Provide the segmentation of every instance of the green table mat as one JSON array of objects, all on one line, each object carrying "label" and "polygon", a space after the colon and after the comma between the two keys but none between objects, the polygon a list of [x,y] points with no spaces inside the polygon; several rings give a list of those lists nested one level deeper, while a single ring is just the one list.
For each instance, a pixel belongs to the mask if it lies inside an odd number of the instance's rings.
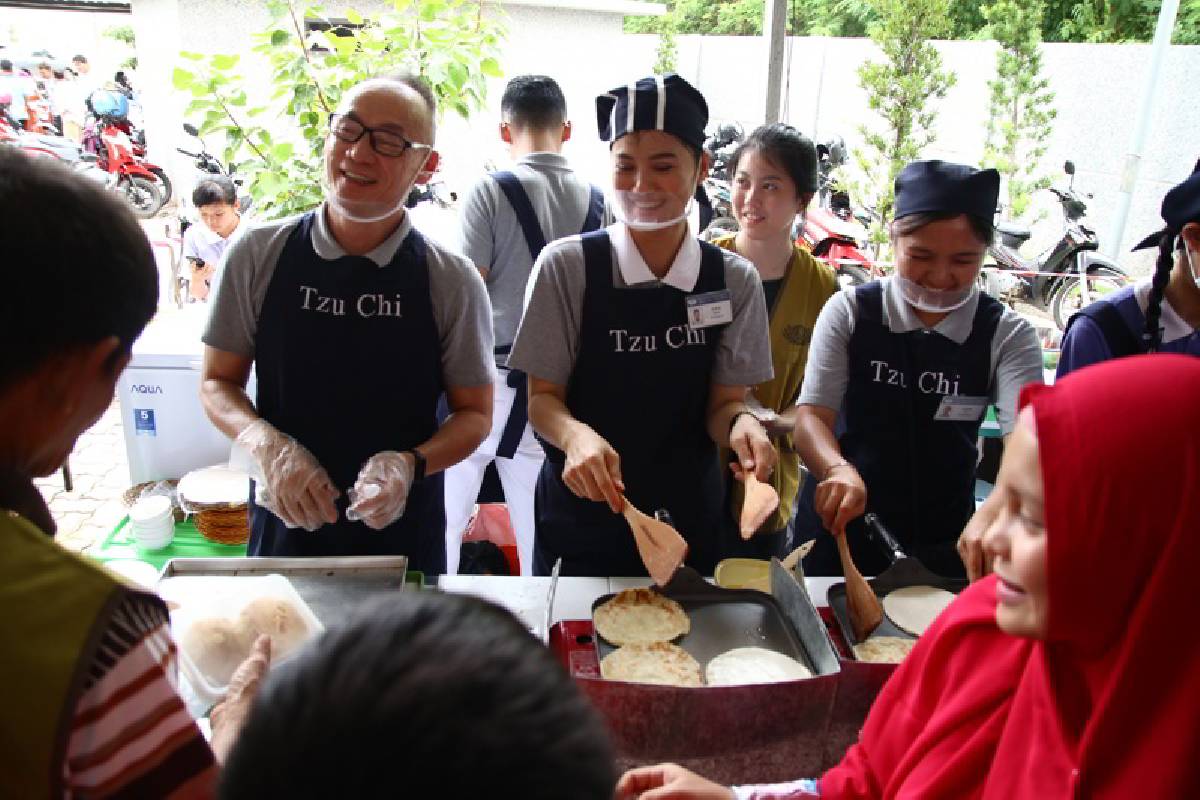
[{"label": "green table mat", "polygon": [[99,561],[104,562],[119,559],[131,559],[143,561],[160,570],[167,561],[173,558],[206,558],[241,557],[246,555],[246,545],[222,545],[211,541],[202,536],[190,519],[175,524],[175,537],[171,544],[160,550],[149,551],[140,549],[135,543],[132,530],[126,516],[100,544],[89,549],[86,554]]}]

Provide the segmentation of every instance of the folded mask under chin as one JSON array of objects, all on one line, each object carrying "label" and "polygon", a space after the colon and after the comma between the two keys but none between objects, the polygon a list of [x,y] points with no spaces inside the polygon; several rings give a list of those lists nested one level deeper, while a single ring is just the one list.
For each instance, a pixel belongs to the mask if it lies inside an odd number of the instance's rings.
[{"label": "folded mask under chin", "polygon": [[609,204],[615,218],[630,228],[636,230],[656,230],[673,226],[688,218],[693,201],[681,202],[679,198],[671,194],[659,192],[637,192],[629,190],[609,190]]},{"label": "folded mask under chin", "polygon": [[916,309],[929,313],[945,313],[953,311],[965,305],[971,298],[976,289],[974,283],[969,284],[964,288],[956,290],[941,290],[924,287],[898,274],[894,277],[898,282],[902,294],[905,300]]}]

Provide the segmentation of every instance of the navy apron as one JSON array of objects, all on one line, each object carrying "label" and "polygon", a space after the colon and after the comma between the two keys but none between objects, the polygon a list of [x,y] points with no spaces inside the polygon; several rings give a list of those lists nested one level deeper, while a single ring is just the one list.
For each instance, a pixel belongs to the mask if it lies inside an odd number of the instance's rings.
[{"label": "navy apron", "polygon": [[[535,263],[546,243],[545,235],[540,226],[531,202],[518,177],[511,172],[503,171],[491,174],[504,194],[514,212],[531,256],[531,260]],[[522,439],[528,419],[528,387],[526,374],[518,370],[507,370],[506,385],[516,390],[513,404],[497,447],[496,457],[512,459]],[[592,232],[600,227],[604,206],[603,194],[596,186],[591,186],[588,206],[581,233]],[[508,343],[495,347],[495,355],[509,355],[513,344]]]},{"label": "navy apron", "polygon": [[[642,289],[619,289],[614,286],[611,245],[607,232],[601,231],[582,236],[586,275],[578,357],[567,388],[566,406],[574,417],[590,426],[619,453],[627,499],[648,515],[665,508],[689,545],[688,564],[709,575],[715,566],[724,490],[717,449],[707,433],[707,408],[715,358],[723,325],[693,331],[688,325],[684,302],[688,294],[668,285]],[[535,573],[547,575],[558,557],[563,559],[562,575],[643,576],[647,574],[624,516],[613,513],[607,504],[579,498],[562,481],[565,454],[543,440],[547,456],[535,489]],[[725,290],[724,263],[720,248],[701,242],[702,261],[694,294]]]},{"label": "navy apron", "polygon": [[382,269],[365,256],[344,256],[332,262],[320,258],[313,249],[311,234],[316,211],[305,215],[289,236],[265,297],[256,337],[257,410],[263,418],[307,447],[327,472],[341,494],[337,501],[338,521],[312,532],[288,528],[273,514],[251,502],[250,556],[408,555],[411,568],[433,575],[445,571],[443,475],[432,475],[412,486],[402,518],[380,532],[344,518],[348,493],[365,461],[382,450],[407,451],[429,439],[437,429],[436,404],[442,391],[441,348],[431,302],[425,239],[412,229],[389,264]]},{"label": "navy apron", "polygon": [[[867,488],[867,510],[876,513],[905,549],[933,571],[946,576],[966,575],[956,549],[957,538],[975,510],[974,489],[978,433],[983,418],[973,421],[934,420],[944,396],[989,397],[992,389],[991,344],[1003,310],[1000,303],[981,293],[969,336],[961,345],[926,328],[895,334],[883,324],[882,284],[876,281],[856,288],[857,316],[848,347],[849,380],[841,412],[845,428],[839,439],[842,455],[857,468]],[[866,575],[878,574],[891,565],[880,545],[867,539],[861,517],[847,527],[848,542],[857,567]],[[834,538],[821,531],[804,565],[808,575],[841,575],[841,569]],[[798,529],[821,529],[813,505],[816,479],[810,475],[801,496]]]}]

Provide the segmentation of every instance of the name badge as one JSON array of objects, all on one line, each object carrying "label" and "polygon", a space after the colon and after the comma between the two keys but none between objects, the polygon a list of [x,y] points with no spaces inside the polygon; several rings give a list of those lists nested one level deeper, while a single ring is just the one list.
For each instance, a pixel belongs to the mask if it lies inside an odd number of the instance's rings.
[{"label": "name badge", "polygon": [[700,294],[690,295],[685,298],[686,302],[688,324],[694,330],[731,323],[733,319],[730,295],[728,289]]},{"label": "name badge", "polygon": [[977,397],[948,395],[943,397],[934,417],[937,420],[967,422],[977,421],[982,418],[988,404],[988,397]]}]

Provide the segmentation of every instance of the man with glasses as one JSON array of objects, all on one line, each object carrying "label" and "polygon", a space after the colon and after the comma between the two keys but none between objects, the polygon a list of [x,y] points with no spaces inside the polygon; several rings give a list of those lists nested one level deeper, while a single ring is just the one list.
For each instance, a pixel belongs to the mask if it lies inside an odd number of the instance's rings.
[{"label": "man with glasses", "polygon": [[[408,75],[367,80],[348,91],[330,119],[324,154],[325,203],[310,213],[253,227],[227,250],[207,329],[201,398],[213,424],[235,440],[235,459],[242,458],[254,479],[249,554],[265,556],[407,554],[414,569],[440,574],[445,567],[442,472],[474,451],[490,429],[493,379],[491,312],[482,280],[468,261],[439,247],[414,229],[403,205],[414,182],[428,179],[439,159],[433,148],[436,104],[426,84]],[[444,391],[451,414],[438,429],[435,406]],[[257,396],[252,403],[244,390],[252,364],[257,371]]]}]

